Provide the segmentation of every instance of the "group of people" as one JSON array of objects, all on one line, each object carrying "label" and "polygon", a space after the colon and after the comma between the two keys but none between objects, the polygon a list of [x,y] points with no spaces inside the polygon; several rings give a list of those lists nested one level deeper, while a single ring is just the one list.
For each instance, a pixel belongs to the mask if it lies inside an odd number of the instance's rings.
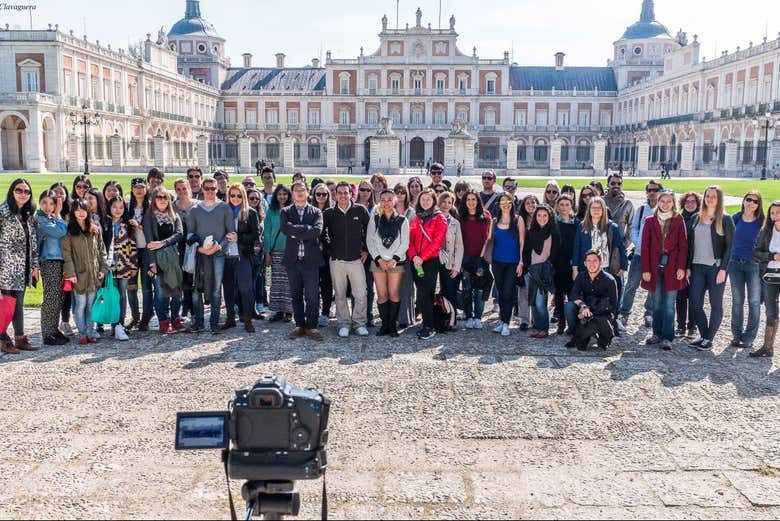
[{"label": "group of people", "polygon": [[[291,185],[278,184],[272,167],[262,167],[260,186],[251,175],[231,184],[226,173],[219,171],[209,178],[193,167],[167,190],[163,173],[153,168],[146,177],[132,179],[127,197],[120,182],[110,181],[99,191],[86,176],[76,176],[70,189],[59,182],[35,197],[26,179],[14,180],[0,209],[0,294],[16,299],[11,336],[0,330],[1,347],[6,354],[36,349],[25,334],[23,308],[25,289],[42,282],[44,295],[40,318],[44,345],[62,345],[70,341],[72,313],[80,345],[96,343],[102,333],[124,342],[133,330],[146,331],[155,314],[162,334],[206,330],[205,304],[211,305],[207,323],[213,335],[241,324],[251,334],[254,320],[295,322],[290,337],[323,340],[321,329],[329,326],[334,305],[338,337],[367,336],[378,325],[377,335],[395,337],[421,321],[417,336],[422,340],[455,329],[458,309],[467,329],[484,329],[485,303],[493,296],[498,319],[493,331],[508,337],[513,316],[533,339],[545,339],[552,333],[571,337],[566,347],[586,350],[595,345],[604,349],[626,329],[638,287],[648,290],[643,311],[645,326],[652,330],[645,342],[669,350],[675,337],[693,337],[690,346],[709,351],[722,323],[724,286],[730,280],[732,291],[732,347],[750,349],[757,338],[762,304],[767,314],[764,344],[750,356],[772,356],[777,329],[780,288],[780,201],[772,202],[765,216],[761,193],[751,190],[743,197],[741,210],[732,216],[725,212],[723,189],[714,185],[698,193],[675,194],[653,179],[646,185],[646,201],[636,209],[623,193],[623,176],[613,172],[605,184],[595,181],[579,189],[550,180],[542,196],[519,196],[517,179],[506,177],[498,190],[494,171],[484,171],[480,192],[460,178],[453,186],[434,162],[428,187],[416,176],[393,186],[379,173],[357,184],[294,175]],[[120,295],[118,320],[112,324],[93,324],[91,311],[97,292],[109,275]]]}]

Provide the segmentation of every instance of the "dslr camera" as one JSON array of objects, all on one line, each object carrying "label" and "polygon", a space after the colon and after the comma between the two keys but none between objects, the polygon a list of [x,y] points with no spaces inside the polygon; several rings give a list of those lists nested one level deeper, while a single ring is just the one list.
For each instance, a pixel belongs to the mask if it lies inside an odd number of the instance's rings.
[{"label": "dslr camera", "polygon": [[242,495],[247,502],[248,516],[252,515],[253,510],[261,514],[297,515],[300,502],[297,492],[293,492],[295,480],[314,480],[323,476],[327,468],[326,446],[328,439],[329,400],[317,390],[296,388],[280,377],[263,377],[250,388],[238,388],[226,411],[198,412],[177,412],[175,448],[181,450],[221,449],[226,473],[229,479],[247,480],[242,489]]}]

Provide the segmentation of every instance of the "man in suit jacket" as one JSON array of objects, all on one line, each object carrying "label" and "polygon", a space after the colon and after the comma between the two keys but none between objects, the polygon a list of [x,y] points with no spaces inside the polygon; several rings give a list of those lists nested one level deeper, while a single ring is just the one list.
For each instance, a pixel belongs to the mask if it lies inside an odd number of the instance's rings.
[{"label": "man in suit jacket", "polygon": [[324,340],[317,329],[319,314],[319,268],[324,262],[319,240],[323,229],[323,216],[321,211],[308,203],[308,189],[305,182],[299,181],[292,185],[293,205],[282,209],[280,217],[280,228],[287,238],[283,261],[288,273],[296,329],[291,333],[290,338],[297,339],[306,336],[317,341]]}]

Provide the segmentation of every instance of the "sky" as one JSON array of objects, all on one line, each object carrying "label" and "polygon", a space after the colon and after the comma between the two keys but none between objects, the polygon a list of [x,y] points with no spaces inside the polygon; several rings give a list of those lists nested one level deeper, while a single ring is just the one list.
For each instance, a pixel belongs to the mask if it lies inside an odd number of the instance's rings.
[{"label": "sky", "polygon": [[[612,45],[627,27],[639,19],[642,0],[399,0],[400,27],[415,24],[415,12],[418,6],[423,10],[423,24],[438,27],[440,2],[442,27],[448,27],[450,15],[455,14],[459,49],[470,56],[474,46],[481,58],[501,59],[505,49],[519,65],[554,65],[554,54],[559,51],[566,53],[566,64],[574,66],[603,66],[612,54]],[[274,66],[276,52],[286,53],[288,66],[304,66],[330,49],[334,58],[356,58],[362,45],[368,55],[377,49],[382,15],[387,14],[390,28],[396,27],[396,0],[201,0],[201,13],[227,41],[227,51],[233,66],[242,65],[241,53],[253,53],[255,66]],[[131,2],[83,0],[4,0],[0,5],[33,5],[32,24],[34,28],[45,28],[49,23],[58,24],[63,31],[74,30],[76,35],[120,49],[152,32],[154,39],[162,26],[167,30],[184,15],[186,0],[135,0]],[[691,40],[696,33],[701,43],[701,56],[709,60],[725,51],[760,43],[766,34],[773,41],[780,30],[780,3],[776,0],[655,0],[656,17],[674,36],[681,27]],[[29,13],[0,9],[0,24],[30,28]]]}]

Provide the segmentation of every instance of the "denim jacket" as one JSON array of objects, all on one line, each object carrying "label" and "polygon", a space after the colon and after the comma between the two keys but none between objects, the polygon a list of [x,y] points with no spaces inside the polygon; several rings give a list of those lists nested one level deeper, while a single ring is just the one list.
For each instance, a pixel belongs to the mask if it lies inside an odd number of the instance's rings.
[{"label": "denim jacket", "polygon": [[36,238],[38,243],[39,255],[39,261],[56,260],[63,260],[60,239],[66,235],[67,231],[67,225],[66,221],[58,216],[50,217],[38,209],[35,215],[35,222],[37,226]]}]

